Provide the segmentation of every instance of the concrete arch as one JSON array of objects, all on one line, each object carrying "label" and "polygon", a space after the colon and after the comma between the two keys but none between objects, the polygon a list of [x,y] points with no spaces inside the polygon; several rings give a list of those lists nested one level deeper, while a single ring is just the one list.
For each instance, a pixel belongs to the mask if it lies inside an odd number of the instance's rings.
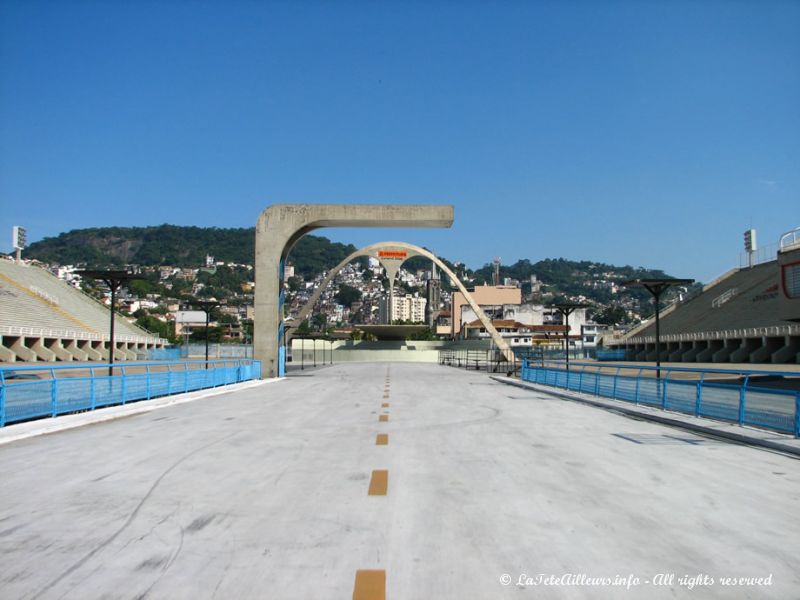
[{"label": "concrete arch", "polygon": [[[496,344],[509,362],[513,362],[514,358],[513,352],[505,340],[494,327],[490,320],[457,277],[438,257],[423,248],[403,242],[379,242],[365,247],[352,253],[331,270],[289,326],[294,327],[303,321],[310,313],[323,292],[343,268],[357,258],[363,256],[368,256],[378,259],[387,271],[387,275],[390,282],[390,296],[392,291],[394,279],[399,268],[406,260],[415,256],[421,256],[432,261],[453,281]],[[393,261],[387,266],[389,260]],[[396,254],[396,258],[391,255]]]},{"label": "concrete arch", "polygon": [[254,352],[255,358],[262,361],[262,372],[265,377],[283,376],[284,351],[283,292],[283,278],[285,259],[291,248],[298,239],[309,232],[322,227],[451,227],[454,217],[454,210],[452,205],[407,205],[343,204],[275,204],[263,210],[256,225],[255,247],[255,274],[256,278]]}]

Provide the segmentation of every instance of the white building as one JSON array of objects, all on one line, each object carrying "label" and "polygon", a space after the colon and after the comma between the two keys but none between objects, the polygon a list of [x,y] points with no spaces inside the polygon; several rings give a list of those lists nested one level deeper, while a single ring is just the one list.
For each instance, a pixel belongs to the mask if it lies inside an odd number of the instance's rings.
[{"label": "white building", "polygon": [[427,303],[427,299],[414,295],[408,294],[401,296],[395,294],[392,305],[392,312],[391,319],[388,318],[388,296],[381,298],[379,306],[379,319],[381,323],[388,323],[400,320],[415,323],[425,323],[425,308]]},{"label": "white building", "polygon": [[[523,325],[535,326],[546,325],[564,325],[562,314],[555,309],[535,303],[526,303],[517,304],[508,303],[497,306],[481,306],[489,318],[517,322]],[[569,337],[579,340],[583,329],[587,324],[585,307],[574,311],[569,317]],[[477,317],[470,307],[464,306],[461,319],[466,322],[473,322]]]}]

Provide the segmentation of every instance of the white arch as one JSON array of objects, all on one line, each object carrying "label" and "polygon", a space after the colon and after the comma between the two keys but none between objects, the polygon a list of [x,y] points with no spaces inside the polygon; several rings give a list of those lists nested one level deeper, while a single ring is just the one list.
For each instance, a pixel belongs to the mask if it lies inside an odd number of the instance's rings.
[{"label": "white arch", "polygon": [[[496,344],[509,362],[514,362],[513,352],[505,340],[494,327],[490,320],[457,277],[439,258],[423,248],[403,242],[379,242],[365,247],[352,253],[331,270],[292,322],[292,328],[303,321],[310,313],[323,292],[338,273],[347,265],[355,259],[361,256],[370,256],[377,257],[380,251],[399,249],[411,254],[404,258],[402,262],[414,256],[422,256],[432,261],[453,281]],[[291,334],[286,334],[288,339]]]}]

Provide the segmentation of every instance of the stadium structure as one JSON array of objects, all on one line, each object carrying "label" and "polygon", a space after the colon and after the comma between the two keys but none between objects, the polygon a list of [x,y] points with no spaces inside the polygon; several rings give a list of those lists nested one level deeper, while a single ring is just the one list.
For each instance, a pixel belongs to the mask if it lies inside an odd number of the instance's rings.
[{"label": "stadium structure", "polygon": [[[29,264],[0,259],[0,362],[31,362],[108,361],[110,352],[109,309],[95,299],[61,280],[45,270]],[[166,346],[165,340],[117,316],[115,323],[114,359],[118,361],[134,360],[146,357],[149,351]]]},{"label": "stadium structure", "polygon": [[[670,306],[661,313],[660,360],[666,362],[705,363],[762,363],[785,364],[800,363],[800,227],[781,236],[774,258],[751,266],[733,269],[704,287],[701,293]],[[90,296],[34,265],[0,258],[0,362],[109,361],[109,309]],[[118,316],[116,320],[115,350],[114,359],[120,361],[147,358],[150,350],[166,347],[167,341]],[[608,348],[624,350],[625,361],[656,361],[655,323],[649,319],[620,338],[605,341]]]},{"label": "stadium structure", "polygon": [[[704,287],[701,293],[669,307],[660,314],[660,360],[668,362],[711,363],[764,363],[785,364],[800,363],[800,227],[781,236],[775,258],[761,263],[731,270]],[[625,359],[635,361],[656,361],[655,322],[649,319],[620,338],[609,343],[612,348],[625,349]]]}]

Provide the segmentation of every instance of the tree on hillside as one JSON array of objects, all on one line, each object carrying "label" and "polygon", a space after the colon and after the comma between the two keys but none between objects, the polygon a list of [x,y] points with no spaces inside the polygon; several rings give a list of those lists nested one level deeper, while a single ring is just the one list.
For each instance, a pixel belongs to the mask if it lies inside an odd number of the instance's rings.
[{"label": "tree on hillside", "polygon": [[327,316],[323,313],[316,313],[312,318],[312,323],[314,331],[319,331],[324,332],[327,324]]},{"label": "tree on hillside", "polygon": [[618,325],[630,323],[630,320],[625,309],[619,306],[608,306],[603,309],[594,315],[594,320],[596,323],[610,325]]},{"label": "tree on hillside", "polygon": [[335,297],[337,302],[345,306],[349,306],[353,303],[361,299],[362,295],[361,291],[346,284],[340,284],[338,292]]}]

